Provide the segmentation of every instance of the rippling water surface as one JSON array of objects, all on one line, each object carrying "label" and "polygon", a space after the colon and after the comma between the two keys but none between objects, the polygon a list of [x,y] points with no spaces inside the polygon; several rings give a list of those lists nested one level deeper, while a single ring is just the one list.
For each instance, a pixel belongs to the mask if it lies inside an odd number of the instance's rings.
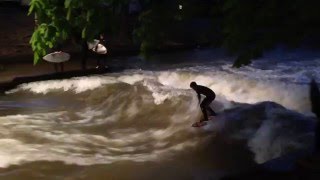
[{"label": "rippling water surface", "polygon": [[[274,52],[246,67],[233,69],[231,60],[209,50],[198,50],[186,53],[180,53],[157,56],[152,62],[142,61],[134,57],[108,61],[111,63],[126,62],[133,67],[121,73],[114,73],[95,76],[38,82],[24,84],[0,97],[0,178],[5,179],[135,179],[202,179],[207,178],[216,179],[222,176],[251,166],[255,163],[261,163],[294,150],[311,148],[312,144],[314,118],[310,111],[308,83],[313,76],[320,82],[320,56],[312,53],[284,53]],[[191,80],[209,87],[217,93],[217,99],[211,105],[220,115],[203,128],[192,128],[191,124],[200,119],[201,115],[196,96],[189,86]]]}]

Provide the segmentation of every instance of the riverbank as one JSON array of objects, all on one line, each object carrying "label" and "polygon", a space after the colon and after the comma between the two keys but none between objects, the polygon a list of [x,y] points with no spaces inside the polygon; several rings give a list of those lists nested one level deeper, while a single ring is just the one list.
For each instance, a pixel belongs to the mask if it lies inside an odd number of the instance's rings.
[{"label": "riverbank", "polygon": [[[2,25],[0,33],[0,75],[1,77],[0,82],[7,82],[19,77],[34,76],[49,74],[54,72],[53,65],[44,61],[40,61],[37,65],[33,65],[33,53],[29,43],[33,31],[34,25],[33,16],[27,16],[27,8],[23,7],[9,6],[0,6],[0,21]],[[139,46],[128,40],[124,40],[120,41],[119,39],[110,37],[107,42],[108,53],[104,58],[107,62],[109,58],[120,57],[139,55]],[[202,46],[209,46],[209,43],[198,44],[193,42],[187,43],[168,42],[164,45],[155,51],[161,53],[186,50]],[[65,63],[65,71],[75,71],[81,69],[81,59],[79,46],[78,48],[73,45],[69,45],[65,51],[71,54],[71,60]],[[90,54],[87,63],[87,68],[92,70],[96,65],[96,57],[94,54]]]}]

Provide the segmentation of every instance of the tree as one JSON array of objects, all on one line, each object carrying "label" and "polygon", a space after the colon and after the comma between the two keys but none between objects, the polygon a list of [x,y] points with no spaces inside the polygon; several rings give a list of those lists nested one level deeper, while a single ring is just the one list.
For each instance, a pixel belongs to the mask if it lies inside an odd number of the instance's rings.
[{"label": "tree", "polygon": [[197,18],[209,18],[210,7],[209,4],[213,4],[208,0],[201,1],[193,0],[150,0],[148,1],[143,1],[144,8],[138,19],[138,24],[134,30],[134,36],[136,39],[136,41],[140,43],[140,51],[143,56],[148,58],[153,51],[159,49],[164,46],[169,44],[166,43],[173,42],[182,43],[191,42],[195,43],[199,42],[208,41],[208,34],[206,33],[194,35],[189,33],[193,27],[190,27],[190,20]]},{"label": "tree", "polygon": [[159,1],[155,0],[153,1],[148,1],[144,3],[145,7],[144,11],[140,14],[139,19],[139,24],[134,31],[134,35],[137,41],[141,44],[140,47],[141,54],[146,57],[149,57],[151,51],[163,45],[168,38],[172,25],[174,24],[178,17],[179,12],[178,5],[176,0],[167,0]]},{"label": "tree", "polygon": [[[185,20],[190,19],[195,16],[204,17],[209,17],[208,11],[211,12],[213,29],[212,34],[215,34],[215,46],[225,47],[231,53],[238,56],[234,63],[234,67],[238,67],[249,64],[252,59],[262,56],[265,51],[274,47],[278,44],[284,44],[290,47],[297,47],[304,43],[317,45],[317,43],[320,39],[320,14],[317,7],[320,7],[320,1],[314,0],[302,1],[304,0],[249,0],[245,1],[233,0],[205,0],[201,1],[193,0],[140,0],[143,10],[134,29],[134,36],[136,40],[140,45],[140,50],[144,55],[148,55],[151,51],[160,47],[173,38],[176,34],[174,26]],[[82,49],[86,50],[86,43],[105,31],[111,32],[115,33],[120,21],[119,16],[125,21],[123,17],[126,13],[130,0],[32,0],[29,12],[29,14],[35,14],[39,22],[34,32],[30,42],[34,53],[34,64],[52,48],[70,39],[77,39],[78,43],[82,44]],[[198,38],[206,39],[206,37],[200,36]],[[180,9],[180,5],[183,5],[183,10]]]},{"label": "tree", "polygon": [[262,56],[264,51],[272,48],[278,44],[284,44],[290,47],[297,47],[307,40],[314,39],[319,39],[319,33],[315,33],[320,31],[320,14],[316,7],[319,7],[320,2],[315,0],[304,1],[300,0],[284,0],[280,1],[276,0],[251,0],[245,1],[231,0],[227,0],[223,2],[222,10],[223,12],[223,20],[221,25],[223,30],[223,46],[227,48],[232,53],[239,55],[234,64],[235,67],[239,67],[250,63],[252,59]]},{"label": "tree", "polygon": [[[93,1],[89,0],[32,0],[30,5],[29,14],[33,14],[37,17],[38,25],[35,29],[30,42],[34,53],[34,64],[36,64],[43,56],[47,54],[49,50],[71,39],[76,39],[78,44],[82,45],[84,59],[86,59],[86,42],[91,40],[103,32],[107,31],[112,34],[116,34],[120,28],[120,23],[125,15],[129,4],[131,0],[97,0]],[[168,39],[173,36],[173,25],[182,20],[189,18],[198,13],[204,13],[200,10],[194,12],[196,1],[192,0],[185,1],[181,0],[139,0],[144,8],[139,17],[139,21],[135,27],[134,32],[134,36],[140,45],[142,54],[147,55],[154,49],[161,47]],[[179,4],[183,4],[185,8],[182,12],[179,8]]]},{"label": "tree", "polygon": [[[112,17],[114,13],[113,9],[107,7],[112,7],[114,8],[128,3],[128,0],[51,0],[32,0],[30,4],[29,13],[35,15],[37,22],[34,32],[31,38],[30,43],[34,52],[34,64],[36,64],[43,56],[47,54],[49,49],[53,48],[71,39],[76,39],[77,44],[86,44],[87,41],[91,41],[106,30],[106,26],[108,17]],[[83,45],[83,51],[86,51],[85,46]]]}]

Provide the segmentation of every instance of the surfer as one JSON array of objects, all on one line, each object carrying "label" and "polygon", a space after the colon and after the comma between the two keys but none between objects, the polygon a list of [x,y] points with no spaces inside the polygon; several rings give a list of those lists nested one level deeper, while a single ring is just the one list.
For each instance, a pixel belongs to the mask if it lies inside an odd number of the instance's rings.
[{"label": "surfer", "polygon": [[[105,64],[104,57],[103,55],[107,53],[107,52],[108,51],[104,52],[97,57],[97,64],[96,68],[99,69],[103,69],[107,67]],[[106,42],[103,34],[100,34],[99,39],[99,43],[93,48],[95,52],[98,52],[99,46],[103,45],[101,46],[106,47]]]},{"label": "surfer", "polygon": [[[200,120],[200,123],[204,121],[208,121],[208,116],[207,111],[209,111],[212,116],[216,116],[217,114],[211,109],[209,105],[210,105],[213,100],[214,100],[216,96],[214,92],[209,88],[204,86],[198,85],[197,86],[196,82],[192,82],[191,81],[190,86],[194,91],[196,91],[199,102],[201,108],[202,114],[203,112],[204,119]],[[207,96],[203,99],[202,103],[201,101],[201,95]]]}]

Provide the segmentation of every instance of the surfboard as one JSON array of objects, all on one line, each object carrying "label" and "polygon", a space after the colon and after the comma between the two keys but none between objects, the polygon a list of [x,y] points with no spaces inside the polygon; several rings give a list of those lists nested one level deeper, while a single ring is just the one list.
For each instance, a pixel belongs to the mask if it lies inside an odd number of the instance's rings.
[{"label": "surfboard", "polygon": [[52,53],[46,55],[46,56],[43,57],[43,59],[49,62],[56,63],[60,63],[68,61],[70,59],[70,55],[67,53],[61,51],[57,51]]},{"label": "surfboard", "polygon": [[200,121],[202,122],[199,121],[192,124],[192,127],[201,127],[207,125],[208,121],[213,120],[214,120],[214,116],[209,116],[208,119],[210,120],[206,121]]},{"label": "surfboard", "polygon": [[94,52],[98,54],[107,54],[107,48],[105,46],[101,44],[99,40],[95,39],[91,42],[87,42],[88,46],[88,49],[93,51]]},{"label": "surfboard", "polygon": [[87,42],[88,48],[90,50],[91,50],[96,47],[99,43],[100,41],[96,39],[95,39],[91,42]]},{"label": "surfboard", "polygon": [[192,124],[192,127],[201,127],[206,125],[208,123],[205,121],[201,121],[203,122],[196,122]]},{"label": "surfboard", "polygon": [[99,43],[98,45],[97,43],[97,47],[96,47],[91,50],[99,54],[107,54],[107,48],[103,45]]}]

